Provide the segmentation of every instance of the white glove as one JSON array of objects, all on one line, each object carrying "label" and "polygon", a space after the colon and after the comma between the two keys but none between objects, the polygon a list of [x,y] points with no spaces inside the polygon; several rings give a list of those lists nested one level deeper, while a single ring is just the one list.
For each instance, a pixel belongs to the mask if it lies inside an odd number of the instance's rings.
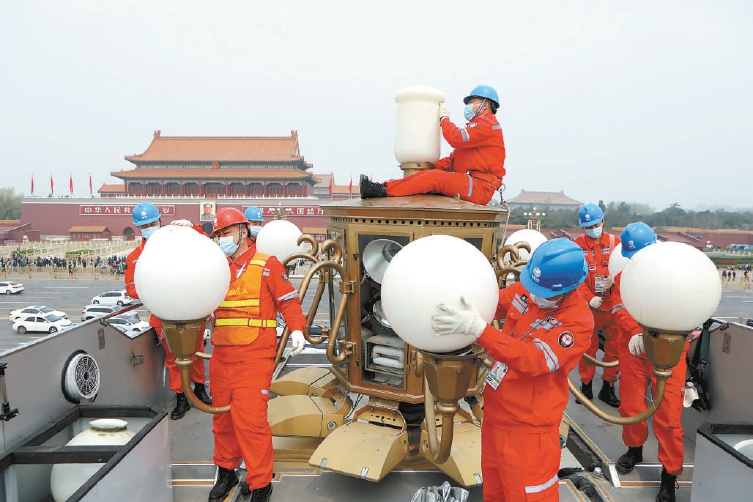
[{"label": "white glove", "polygon": [[441,103],[439,109],[439,121],[441,122],[443,118],[450,118],[450,114],[449,110],[444,103]]},{"label": "white glove", "polygon": [[299,330],[295,330],[291,332],[290,338],[292,345],[293,350],[290,354],[290,357],[296,356],[302,352],[306,343],[306,341],[303,332]]},{"label": "white glove", "polygon": [[601,306],[603,302],[603,298],[598,296],[594,296],[589,302],[590,307],[596,309],[597,309]]},{"label": "white glove", "polygon": [[193,227],[193,226],[192,222],[186,219],[177,219],[179,220],[174,220],[169,224],[172,225],[186,227]]},{"label": "white glove", "polygon": [[602,280],[602,284],[604,289],[607,290],[611,288],[614,284],[613,279],[609,276],[604,276]]},{"label": "white glove", "polygon": [[432,328],[437,336],[456,334],[470,334],[477,338],[481,335],[487,324],[481,317],[471,303],[461,296],[462,310],[458,310],[440,303],[436,308],[448,315],[438,316],[432,316]]},{"label": "white glove", "polygon": [[204,330],[203,339],[206,341],[210,340],[211,336],[211,331],[208,327]]},{"label": "white glove", "polygon": [[639,333],[632,336],[629,342],[628,346],[629,350],[632,355],[637,356],[645,352],[643,337],[642,333]]}]

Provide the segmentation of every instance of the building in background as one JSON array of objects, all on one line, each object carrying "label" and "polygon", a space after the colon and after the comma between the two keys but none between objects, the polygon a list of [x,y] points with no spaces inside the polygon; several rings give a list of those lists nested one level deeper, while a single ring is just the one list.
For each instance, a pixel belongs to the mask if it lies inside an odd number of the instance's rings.
[{"label": "building in background", "polygon": [[282,214],[304,232],[313,235],[320,241],[324,241],[327,219],[320,205],[332,201],[360,197],[357,185],[354,191],[351,179],[347,185],[336,185],[332,174],[318,175],[312,172],[313,166],[301,155],[297,131],[286,137],[169,137],[156,130],[151,143],[143,153],[124,157],[136,168],[109,173],[113,177],[123,180],[123,184],[104,183],[97,192],[100,197],[24,197],[21,206],[21,226],[26,229],[31,241],[50,236],[81,240],[119,238],[130,240],[139,235],[131,219],[132,208],[144,199],[153,202],[163,214],[163,223],[167,224],[174,219],[187,219],[203,225],[206,230],[211,230],[211,221],[201,221],[208,204],[215,211],[225,207],[233,207],[243,211],[250,206],[260,207],[268,221]]}]

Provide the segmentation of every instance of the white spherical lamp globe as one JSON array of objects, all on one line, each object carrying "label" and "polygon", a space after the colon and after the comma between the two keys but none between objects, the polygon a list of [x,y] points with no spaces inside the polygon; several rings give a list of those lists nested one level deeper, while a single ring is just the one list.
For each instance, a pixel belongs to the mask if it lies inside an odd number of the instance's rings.
[{"label": "white spherical lamp globe", "polygon": [[[519,249],[519,256],[521,260],[527,261],[532,253],[543,243],[547,241],[547,239],[541,232],[531,229],[522,229],[514,232],[505,240],[504,245],[513,245],[522,242],[527,242],[531,248],[530,254],[526,249]],[[510,261],[510,253],[506,253],[504,257],[504,262],[506,263]]]},{"label": "white spherical lamp globe", "polygon": [[496,311],[499,293],[494,271],[486,256],[465,240],[445,235],[434,235],[415,240],[407,245],[395,255],[384,274],[381,291],[382,305],[392,329],[407,343],[419,349],[437,353],[451,352],[473,344],[475,336],[465,334],[436,336],[432,328],[432,316],[443,314],[436,307],[441,303],[457,309],[463,308],[459,297],[463,296],[474,306],[485,321],[491,322]]},{"label": "white spherical lamp globe", "polygon": [[629,260],[629,258],[623,256],[621,251],[623,246],[619,243],[611,253],[610,258],[608,264],[608,271],[610,278],[614,279],[620,272],[622,272],[626,264]]},{"label": "white spherical lamp globe", "polygon": [[708,319],[717,309],[721,296],[721,282],[716,268],[711,260],[702,252],[686,244],[674,242],[660,242],[648,246],[637,253],[627,262],[622,273],[621,292],[623,303],[630,314],[644,327],[667,331],[686,332],[694,329]]},{"label": "white spherical lamp globe", "polygon": [[189,227],[169,225],[161,228],[150,237],[137,261],[134,276],[136,290],[145,307],[158,318],[170,321],[184,321],[201,319],[211,314],[219,305],[226,295],[230,282],[230,274],[227,259],[217,244],[204,235]]},{"label": "white spherical lamp globe", "polygon": [[289,256],[296,253],[301,253],[305,252],[305,248],[303,244],[299,245],[297,243],[298,239],[302,234],[301,230],[292,222],[285,220],[273,220],[262,227],[256,239],[257,251],[263,253],[272,255],[282,262]]}]

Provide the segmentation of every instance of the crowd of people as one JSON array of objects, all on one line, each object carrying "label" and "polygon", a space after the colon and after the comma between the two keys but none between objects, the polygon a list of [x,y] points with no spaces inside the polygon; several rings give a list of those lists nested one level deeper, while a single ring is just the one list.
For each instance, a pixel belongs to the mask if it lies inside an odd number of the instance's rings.
[{"label": "crowd of people", "polygon": [[123,274],[125,267],[126,255],[111,255],[104,258],[100,255],[92,256],[78,256],[68,259],[57,256],[43,256],[30,257],[26,254],[15,251],[8,257],[0,257],[0,273],[18,273],[25,274],[31,272],[57,271],[71,273],[86,273],[86,272],[117,275]]}]

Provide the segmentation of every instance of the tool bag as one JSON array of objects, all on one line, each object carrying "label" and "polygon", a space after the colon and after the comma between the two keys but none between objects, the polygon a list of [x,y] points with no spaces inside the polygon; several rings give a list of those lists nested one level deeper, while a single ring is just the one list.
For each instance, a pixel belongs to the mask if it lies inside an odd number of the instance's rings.
[{"label": "tool bag", "polygon": [[708,393],[709,359],[710,328],[714,321],[710,319],[704,323],[700,333],[696,338],[691,340],[689,349],[687,353],[687,369],[686,382],[691,383],[698,393],[698,398],[693,401],[691,407],[699,411],[708,411],[711,407],[710,397]]}]

